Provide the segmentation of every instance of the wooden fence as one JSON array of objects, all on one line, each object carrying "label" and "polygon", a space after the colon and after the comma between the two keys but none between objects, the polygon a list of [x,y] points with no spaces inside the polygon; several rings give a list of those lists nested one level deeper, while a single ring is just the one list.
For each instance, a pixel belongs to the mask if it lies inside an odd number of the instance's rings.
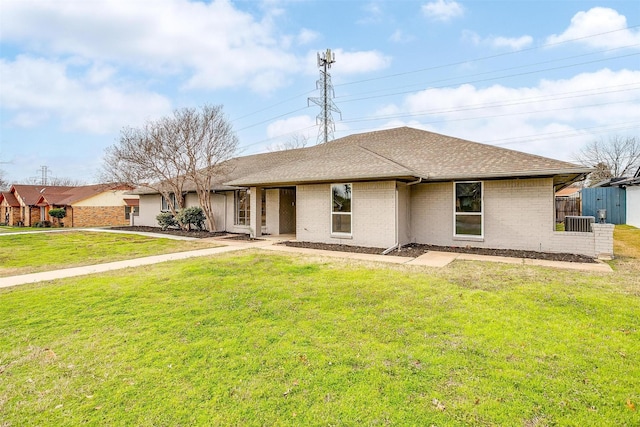
[{"label": "wooden fence", "polygon": [[556,197],[555,201],[556,223],[560,223],[564,222],[566,216],[581,216],[581,198],[576,198]]}]

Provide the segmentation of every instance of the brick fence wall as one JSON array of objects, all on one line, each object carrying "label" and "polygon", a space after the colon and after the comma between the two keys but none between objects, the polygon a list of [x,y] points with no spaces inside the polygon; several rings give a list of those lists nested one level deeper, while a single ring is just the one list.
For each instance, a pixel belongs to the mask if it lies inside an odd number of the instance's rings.
[{"label": "brick fence wall", "polygon": [[76,206],[67,210],[67,217],[63,220],[67,226],[80,227],[105,226],[128,226],[130,221],[125,218],[125,206]]}]

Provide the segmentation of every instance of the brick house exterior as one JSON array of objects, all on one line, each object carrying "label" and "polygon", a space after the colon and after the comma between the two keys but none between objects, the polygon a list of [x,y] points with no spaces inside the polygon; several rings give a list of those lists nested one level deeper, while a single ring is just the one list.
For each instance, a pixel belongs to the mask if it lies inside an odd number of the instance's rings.
[{"label": "brick house exterior", "polygon": [[66,212],[66,216],[62,221],[65,227],[118,226],[129,225],[130,221],[127,209],[133,204],[137,205],[137,196],[124,195],[133,188],[127,186],[108,184],[102,184],[82,186],[47,186],[14,184],[7,192],[0,193],[0,221],[8,225],[32,227],[42,221],[49,221],[55,225],[58,221],[47,213],[54,208],[63,208]]},{"label": "brick house exterior", "polygon": [[[586,176],[592,169],[565,162],[406,127],[352,135],[312,147],[235,158],[225,163],[225,172],[213,187],[212,201],[217,230],[248,233],[256,237],[264,233],[275,235],[295,233],[296,240],[391,249],[409,243],[575,253],[591,256],[613,256],[612,229],[608,224],[594,224],[594,232],[580,233],[557,232],[555,228],[555,193]],[[135,193],[140,195],[141,215],[137,225],[158,226],[155,217],[165,205],[157,191],[139,187]],[[197,199],[191,191],[186,198],[187,206],[197,205]]]}]

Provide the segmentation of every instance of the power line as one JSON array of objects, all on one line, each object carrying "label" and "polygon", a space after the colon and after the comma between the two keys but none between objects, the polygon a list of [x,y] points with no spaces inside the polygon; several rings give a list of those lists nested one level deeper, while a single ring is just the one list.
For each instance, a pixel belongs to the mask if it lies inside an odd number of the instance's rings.
[{"label": "power line", "polygon": [[[612,59],[617,59],[640,55],[640,52],[631,54],[608,58],[606,58],[578,63],[571,64],[555,67],[540,69],[530,71],[521,73],[505,75],[494,77],[461,82],[458,85],[479,83],[496,80],[502,80],[507,78],[516,77],[538,73],[545,71],[549,71],[575,67],[577,66],[600,62],[608,61]],[[418,90],[411,90],[405,91],[381,95],[376,95],[340,101],[343,103],[379,98],[398,95],[403,95],[416,92]],[[450,86],[449,84],[440,86],[424,88],[423,90],[437,89]],[[435,82],[455,80],[452,78],[439,80]],[[477,75],[487,74],[485,73],[481,73]]]},{"label": "power line", "polygon": [[[482,57],[424,68],[367,79],[363,79],[335,85],[336,87],[368,82],[397,77],[401,77],[406,75],[429,71],[497,58],[517,54],[524,52],[547,48],[553,46],[587,39],[640,27],[640,25],[631,26],[585,36],[554,43],[550,43],[538,46]],[[312,91],[308,91],[295,96],[236,118],[229,120],[234,122],[271,109],[300,97],[308,95]],[[248,129],[278,118],[300,111],[302,109],[297,109],[265,120],[258,123],[248,125],[236,131]],[[635,44],[618,48],[607,49],[602,51],[560,59],[564,60],[588,55],[608,52],[614,50],[634,47],[639,45]],[[544,61],[539,63],[529,64],[529,66],[559,61],[553,60],[551,61]],[[512,67],[505,69],[497,70],[492,72],[498,72],[523,67]],[[473,83],[475,82],[463,82],[458,84]],[[489,74],[487,73],[475,74],[477,75]],[[375,91],[371,91],[365,93],[375,93]],[[448,81],[446,80],[441,80],[434,82]],[[548,69],[538,70],[541,71],[547,71]],[[513,76],[523,75],[517,74]]]},{"label": "power line", "polygon": [[[462,78],[466,78],[491,74],[504,71],[527,68],[539,65],[563,61],[588,56],[605,53],[630,47],[640,46],[640,43],[623,47],[608,49],[600,51],[566,57],[552,60],[536,62],[534,63],[488,71],[469,75],[461,77],[453,77],[449,78],[417,83],[416,84],[399,86],[394,88],[389,88],[363,92],[359,94],[344,95],[337,97],[338,99],[364,95],[391,90],[420,87],[431,84],[452,81]],[[394,92],[381,96],[389,96],[398,94],[413,93],[416,89],[406,92]],[[481,82],[485,80],[476,80],[478,81],[463,82],[458,84]],[[570,64],[569,66],[583,65],[591,62],[584,62],[586,63]],[[505,76],[507,77],[519,76],[524,74],[514,74]],[[597,61],[602,61],[619,58],[617,57],[603,59]],[[546,68],[539,71],[553,70],[557,68]],[[354,100],[341,101],[344,102],[350,102]],[[506,77],[494,77],[493,79]],[[434,88],[433,86],[426,89]],[[361,98],[364,99],[371,99],[369,98]]]},{"label": "power line", "polygon": [[[602,88],[588,89],[577,91],[560,93],[547,96],[541,96],[526,98],[521,98],[517,101],[503,102],[497,102],[478,104],[469,104],[460,108],[443,110],[442,109],[426,110],[410,113],[403,113],[384,115],[379,115],[371,117],[350,119],[343,122],[347,123],[366,121],[372,121],[396,118],[415,117],[425,115],[438,115],[450,113],[454,113],[481,109],[505,107],[535,103],[542,102],[551,102],[561,100],[623,92],[627,92],[636,90],[640,90],[640,86],[631,88],[627,87],[635,84],[626,84]],[[625,87],[625,89],[602,91],[593,93],[579,94],[579,93],[601,89],[610,88],[615,88],[617,87]],[[568,95],[566,96],[557,96],[559,95]]]},{"label": "power line", "polygon": [[[335,86],[343,86],[380,80],[390,78],[399,77],[422,72],[431,71],[444,68],[458,66],[474,62],[477,62],[521,53],[546,48],[558,45],[577,41],[609,34],[621,31],[625,31],[631,29],[640,27],[640,25],[636,25],[634,26],[626,27],[576,38],[553,43],[549,43],[538,46],[511,51],[493,55],[475,58],[469,60],[461,61],[414,70],[377,77],[339,84]],[[628,47],[633,47],[638,45],[632,45]]]}]

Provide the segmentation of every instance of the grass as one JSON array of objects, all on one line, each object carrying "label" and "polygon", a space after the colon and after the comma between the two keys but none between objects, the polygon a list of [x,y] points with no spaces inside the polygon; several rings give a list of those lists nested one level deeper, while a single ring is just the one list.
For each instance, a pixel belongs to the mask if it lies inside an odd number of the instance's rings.
[{"label": "grass", "polygon": [[72,231],[68,232],[44,233],[36,233],[0,236],[0,277],[85,265],[115,261],[139,257],[211,247],[216,246],[210,242],[194,241],[183,241],[154,238],[130,234],[118,234],[112,233]]},{"label": "grass", "polygon": [[619,257],[640,259],[640,229],[629,225],[616,225],[614,233],[614,253]]},{"label": "grass", "polygon": [[42,231],[51,230],[49,229],[42,228],[28,227],[24,227],[4,226],[0,226],[0,234],[5,233],[14,233],[18,232],[35,231]]},{"label": "grass", "polygon": [[640,424],[640,292],[638,258],[618,258],[613,274],[593,274],[493,263],[457,262],[441,270],[276,255],[256,251],[145,267],[144,274],[134,270],[0,290],[0,426],[25,425],[243,425],[411,425],[634,426]]}]

